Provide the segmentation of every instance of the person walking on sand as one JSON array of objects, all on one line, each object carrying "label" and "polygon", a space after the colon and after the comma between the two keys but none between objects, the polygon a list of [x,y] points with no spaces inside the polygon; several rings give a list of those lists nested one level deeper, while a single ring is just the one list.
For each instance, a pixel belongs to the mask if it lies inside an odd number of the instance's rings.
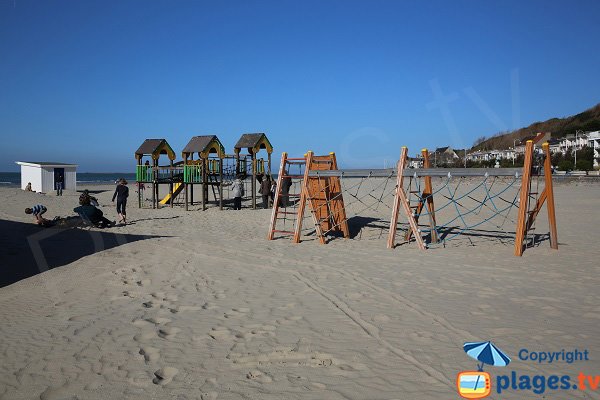
[{"label": "person walking on sand", "polygon": [[267,175],[268,176],[263,176],[260,187],[259,192],[262,196],[263,206],[264,210],[269,208],[269,200],[271,188],[271,181],[269,176]]},{"label": "person walking on sand", "polygon": [[112,201],[114,202],[116,197],[117,202],[116,204],[119,217],[119,223],[126,224],[126,207],[127,199],[129,194],[129,190],[127,186],[127,181],[123,178],[121,178],[117,186],[113,196]]},{"label": "person walking on sand", "polygon": [[231,187],[232,192],[234,199],[234,210],[241,210],[241,203],[242,197],[244,194],[244,186],[242,180],[241,181],[239,174],[234,181]]}]

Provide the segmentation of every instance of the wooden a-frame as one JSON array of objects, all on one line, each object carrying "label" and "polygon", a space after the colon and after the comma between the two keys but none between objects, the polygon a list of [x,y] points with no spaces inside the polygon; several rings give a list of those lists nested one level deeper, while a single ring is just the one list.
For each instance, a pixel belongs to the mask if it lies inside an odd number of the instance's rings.
[{"label": "wooden a-frame", "polygon": [[392,210],[387,246],[389,248],[394,248],[400,208],[401,206],[408,220],[411,231],[415,233],[415,239],[420,249],[424,250],[426,247],[414,215],[411,209],[403,187],[404,179],[403,174],[407,164],[408,154],[408,147],[402,147],[400,158],[397,165],[397,177],[396,188]]},{"label": "wooden a-frame", "polygon": [[[534,146],[536,139],[526,141],[525,152],[525,160],[523,170],[521,190],[519,200],[519,210],[516,230],[514,254],[517,256],[522,256],[525,246],[523,242],[528,232],[531,228],[536,218],[545,202],[547,203],[548,218],[550,233],[550,245],[552,249],[558,249],[557,231],[554,199],[552,177],[551,156],[548,142],[542,144],[544,156],[544,178],[545,186],[542,192],[540,193],[533,210],[529,210],[529,199],[531,195],[531,178],[533,166]],[[543,136],[538,135],[539,139]]]},{"label": "wooden a-frame", "polygon": [[294,236],[294,243],[299,243],[306,203],[309,204],[315,225],[317,235],[321,243],[325,243],[325,232],[334,231],[341,232],[345,238],[349,238],[350,236],[342,193],[340,178],[336,176],[319,177],[310,175],[310,171],[318,171],[337,170],[338,168],[335,153],[323,156],[315,156],[310,150],[306,155],[306,166],[302,186],[300,201],[298,209],[297,221]]},{"label": "wooden a-frame", "polygon": [[[425,205],[428,212],[431,236],[431,241],[435,243],[438,241],[436,226],[435,210],[434,205],[433,193],[431,176],[424,176],[424,189],[420,194],[418,203],[415,214],[415,221],[418,225],[419,217]],[[423,164],[423,168],[431,168],[428,149],[422,149]],[[410,226],[405,235],[405,241],[409,241],[413,232],[412,228]],[[422,200],[425,199],[425,202]]]}]

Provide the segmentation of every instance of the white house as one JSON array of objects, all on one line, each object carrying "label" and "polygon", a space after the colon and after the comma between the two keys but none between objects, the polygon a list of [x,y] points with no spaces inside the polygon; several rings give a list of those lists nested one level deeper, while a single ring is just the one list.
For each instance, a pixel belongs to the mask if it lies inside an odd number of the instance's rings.
[{"label": "white house", "polygon": [[58,177],[62,175],[64,178],[63,189],[76,191],[76,169],[77,165],[53,162],[32,162],[18,161],[15,163],[21,166],[21,187],[24,191],[28,183],[31,183],[32,190],[37,192],[46,193],[50,192],[56,189],[55,182]]},{"label": "white house", "polygon": [[598,166],[598,162],[597,160],[600,156],[600,131],[596,131],[588,133],[588,146],[594,149],[594,166]]}]

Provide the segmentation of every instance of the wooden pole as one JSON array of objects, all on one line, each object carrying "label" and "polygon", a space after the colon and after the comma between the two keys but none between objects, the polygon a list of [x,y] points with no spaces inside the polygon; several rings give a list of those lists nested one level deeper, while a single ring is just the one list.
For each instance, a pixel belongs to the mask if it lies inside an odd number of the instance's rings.
[{"label": "wooden pole", "polygon": [[251,186],[252,194],[252,208],[256,210],[256,168],[257,170],[256,155],[254,149],[252,149],[252,182]]},{"label": "wooden pole", "polygon": [[218,182],[219,188],[219,204],[220,210],[223,210],[223,165],[223,160],[221,157],[219,160],[219,184]]},{"label": "wooden pole", "polygon": [[[294,230],[293,243],[299,243],[306,204],[309,199],[308,187],[309,173],[312,163],[313,153],[312,151],[308,151],[305,157],[305,169],[300,191],[300,201],[299,199],[295,228]],[[315,226],[317,230],[317,235],[321,243],[325,243],[322,233],[319,221],[315,219]],[[287,200],[289,205],[289,196]]]},{"label": "wooden pole", "polygon": [[528,209],[530,191],[534,144],[532,140],[528,140],[526,143],[525,152],[525,156],[520,196],[519,197],[519,210],[516,230],[514,254],[517,256],[522,256],[524,250],[523,243],[526,232],[526,224]]},{"label": "wooden pole", "polygon": [[[433,193],[431,176],[425,176],[425,193],[423,193],[423,197],[427,196],[426,201],[426,205],[428,210],[429,216],[430,227],[431,235],[431,241],[437,244],[438,240],[436,226],[435,210],[434,205]],[[429,168],[431,167],[428,150],[426,148],[422,150],[422,154],[424,161],[424,168]]]},{"label": "wooden pole", "polygon": [[188,157],[187,153],[183,155],[183,189],[185,192],[185,196],[184,194],[185,200],[185,211],[188,211],[188,174],[189,170],[187,167],[187,163]]},{"label": "wooden pole", "polygon": [[387,248],[394,248],[399,214],[400,202],[400,197],[398,196],[398,192],[403,190],[403,171],[405,163],[407,151],[408,151],[407,147],[402,146],[400,158],[397,164],[397,171],[396,192],[394,198],[394,203],[392,209],[392,216],[390,221],[390,225],[388,237]]},{"label": "wooden pole", "polygon": [[547,205],[548,217],[550,232],[550,241],[552,249],[558,249],[557,226],[556,221],[553,188],[552,175],[551,156],[548,142],[545,142],[542,146],[545,156],[544,164],[545,186],[545,190],[547,198]]},{"label": "wooden pole", "polygon": [[[141,157],[140,157],[136,160],[138,161],[137,165],[136,178],[141,178],[142,182],[145,179],[138,175],[140,175],[142,171],[141,165],[142,165]],[[138,182],[138,208],[142,208],[142,202],[141,185],[143,185],[143,183]],[[145,174],[141,174],[145,176],[147,175]]]},{"label": "wooden pole", "polygon": [[171,167],[170,174],[170,184],[169,186],[170,190],[169,195],[170,193],[170,205],[172,209],[173,207],[174,200],[173,197],[173,192],[174,190],[173,185],[173,180],[174,172],[173,168],[174,168],[173,164],[173,160],[170,160],[170,169]]},{"label": "wooden pole", "polygon": [[153,159],[152,166],[153,164],[152,171],[152,208],[155,209],[156,207],[156,172],[156,160]]},{"label": "wooden pole", "polygon": [[201,198],[202,202],[202,211],[206,210],[206,198],[208,193],[207,178],[207,174],[208,160],[204,158],[201,158],[202,170],[202,194]]},{"label": "wooden pole", "polygon": [[[190,188],[190,203],[193,207],[194,203],[194,178],[197,174],[197,170],[196,172],[192,174]],[[190,162],[193,162],[194,160],[194,154],[192,153],[190,153]]]}]

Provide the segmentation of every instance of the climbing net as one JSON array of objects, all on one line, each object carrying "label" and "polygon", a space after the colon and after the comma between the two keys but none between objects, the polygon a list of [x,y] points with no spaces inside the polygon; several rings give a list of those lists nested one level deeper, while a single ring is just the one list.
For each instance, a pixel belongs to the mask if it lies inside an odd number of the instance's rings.
[{"label": "climbing net", "polygon": [[[505,245],[514,242],[514,238],[522,176],[519,169],[487,170],[474,169],[464,170],[440,169],[428,169],[426,174],[417,169],[405,170],[402,189],[406,195],[412,215],[417,222],[419,232],[428,247],[448,246],[452,240],[459,245],[474,245],[487,241],[497,241]],[[322,229],[323,235],[332,237],[341,224],[347,223],[352,237],[356,239],[379,239],[389,231],[397,179],[397,171],[393,169],[371,170],[310,171],[310,177],[319,181],[320,193],[312,195],[327,199],[319,207],[329,211],[331,202],[338,198],[343,198],[346,214],[344,219],[337,219],[328,211],[334,222],[326,229]],[[412,233],[406,218],[401,215],[396,228],[403,232],[398,242],[408,243]],[[343,191],[337,193],[330,191],[330,177],[339,177]],[[529,203],[536,203],[539,183],[537,178],[532,184],[533,190],[528,198]],[[527,243],[536,244],[536,236],[532,228],[528,232]],[[315,228],[305,228],[302,233],[308,237],[315,232]],[[319,210],[311,210],[303,218],[311,218]],[[426,190],[425,179],[430,179],[431,190]],[[313,225],[319,222],[313,217]],[[302,226],[311,226],[309,221]]]}]

